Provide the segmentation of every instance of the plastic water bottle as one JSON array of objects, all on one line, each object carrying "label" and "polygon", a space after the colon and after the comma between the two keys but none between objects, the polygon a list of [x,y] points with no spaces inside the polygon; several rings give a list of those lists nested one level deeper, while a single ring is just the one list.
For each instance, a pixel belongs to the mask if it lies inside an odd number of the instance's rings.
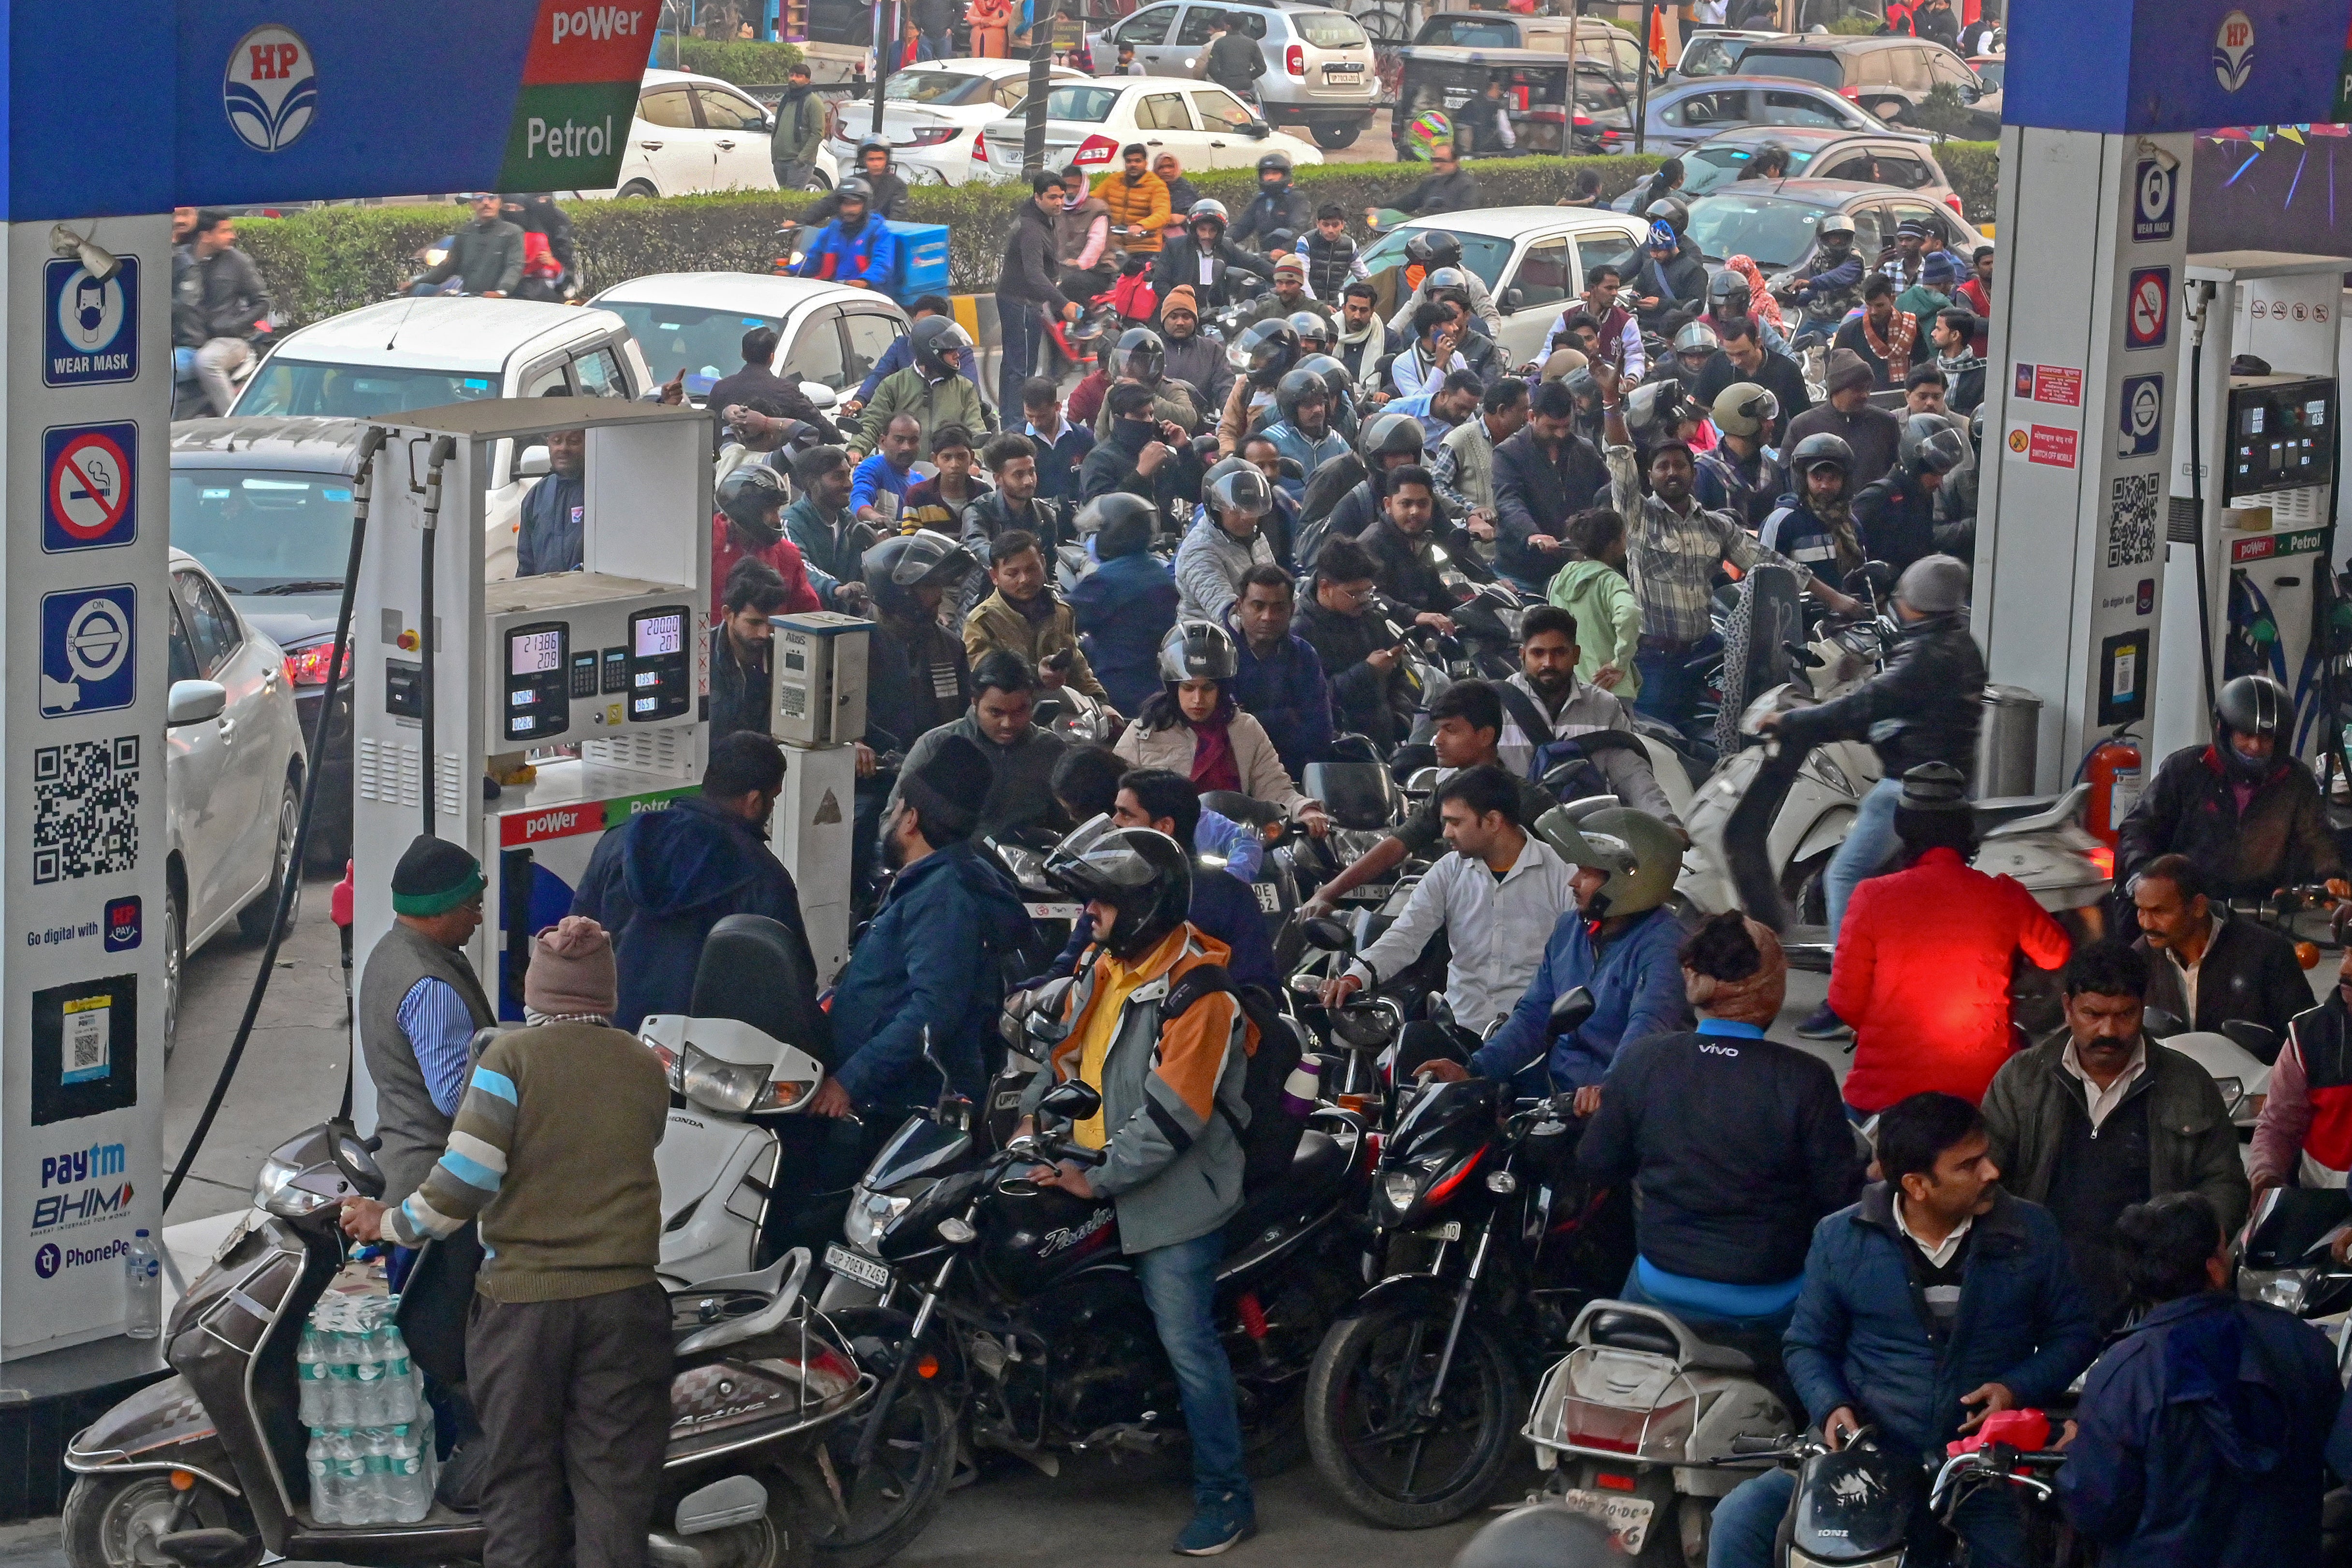
[{"label": "plastic water bottle", "polygon": [[299,1400],[299,1417],[304,1426],[315,1429],[330,1426],[328,1408],[329,1391],[326,1337],[314,1326],[306,1327],[298,1346],[297,1355]]},{"label": "plastic water bottle", "polygon": [[397,1521],[399,1506],[395,1493],[396,1440],[393,1428],[377,1425],[364,1429],[362,1444],[366,1476],[368,1522],[384,1523]]},{"label": "plastic water bottle", "polygon": [[403,1337],[396,1325],[386,1324],[383,1352],[384,1359],[384,1418],[387,1424],[404,1426],[416,1419],[421,1401],[417,1377]]},{"label": "plastic water bottle", "polygon": [[432,1506],[432,1485],[428,1473],[429,1455],[424,1445],[425,1432],[417,1424],[404,1424],[391,1429],[393,1440],[387,1512],[392,1522],[415,1522],[424,1518]]},{"label": "plastic water bottle", "polygon": [[327,1524],[342,1523],[340,1492],[340,1479],[327,1434],[319,1430],[313,1430],[305,1458],[310,1483],[311,1512],[319,1523]]},{"label": "plastic water bottle", "polygon": [[376,1329],[369,1324],[352,1336],[354,1354],[353,1377],[355,1388],[351,1425],[363,1427],[380,1425],[383,1422],[383,1400],[385,1363],[381,1358]]},{"label": "plastic water bottle", "polygon": [[138,1229],[125,1258],[127,1295],[124,1331],[129,1337],[143,1339],[158,1336],[162,1324],[161,1270],[158,1258],[148,1229]]}]

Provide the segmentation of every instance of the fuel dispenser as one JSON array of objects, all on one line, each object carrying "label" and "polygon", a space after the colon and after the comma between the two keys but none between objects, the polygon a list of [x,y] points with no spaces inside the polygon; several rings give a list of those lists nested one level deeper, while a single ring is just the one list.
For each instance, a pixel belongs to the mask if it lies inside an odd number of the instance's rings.
[{"label": "fuel dispenser", "polygon": [[[464,845],[485,867],[487,919],[467,954],[504,1016],[520,1018],[520,977],[530,932],[561,917],[602,833],[696,788],[706,755],[712,505],[709,416],[698,411],[599,400],[495,400],[423,410],[382,423],[352,626],[354,952],[360,963],[392,921],[389,879],[397,858],[420,831]],[[505,447],[535,443],[551,426],[584,428],[583,571],[488,581],[485,490]],[[373,1097],[361,1061],[354,1107],[362,1126],[373,1125]]]},{"label": "fuel dispenser", "polygon": [[852,850],[856,811],[856,743],[865,729],[869,621],[828,611],[782,616],[772,619],[771,733],[785,747],[784,784],[772,820],[775,848],[794,877],[819,984],[829,984],[847,962],[851,924]]},{"label": "fuel dispenser", "polygon": [[2202,634],[2168,636],[2161,644],[2153,739],[2154,758],[2211,739],[2210,690],[2240,674],[2265,674],[2279,681],[2294,701],[2294,750],[2309,761],[2323,749],[2325,647],[2314,638],[2315,608],[2334,602],[2329,568],[2341,428],[2338,382],[2345,260],[2274,252],[2238,251],[2191,255],[2186,269],[2178,395],[2167,396],[2160,376],[2126,397],[2118,445],[2140,438],[2150,422],[2177,418],[2183,437],[2170,479],[2163,624]]}]

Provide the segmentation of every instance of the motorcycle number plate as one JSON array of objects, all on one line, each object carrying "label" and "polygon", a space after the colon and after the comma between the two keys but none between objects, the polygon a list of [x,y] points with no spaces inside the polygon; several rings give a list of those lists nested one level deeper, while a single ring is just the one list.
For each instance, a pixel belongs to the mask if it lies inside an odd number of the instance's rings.
[{"label": "motorcycle number plate", "polygon": [[1656,1505],[1655,1501],[1584,1489],[1568,1489],[1561,1500],[1570,1510],[1595,1518],[1610,1529],[1626,1555],[1634,1557],[1641,1552]]},{"label": "motorcycle number plate", "polygon": [[1414,1234],[1423,1239],[1441,1242],[1453,1242],[1460,1239],[1462,1233],[1461,1221],[1448,1221],[1437,1226],[1425,1228]]},{"label": "motorcycle number plate", "polygon": [[1280,913],[1279,889],[1274,884],[1261,882],[1251,884],[1261,911],[1267,913]]},{"label": "motorcycle number plate", "polygon": [[825,1249],[824,1261],[827,1268],[871,1289],[878,1290],[887,1289],[890,1281],[889,1271],[885,1265],[837,1244],[829,1244]]}]

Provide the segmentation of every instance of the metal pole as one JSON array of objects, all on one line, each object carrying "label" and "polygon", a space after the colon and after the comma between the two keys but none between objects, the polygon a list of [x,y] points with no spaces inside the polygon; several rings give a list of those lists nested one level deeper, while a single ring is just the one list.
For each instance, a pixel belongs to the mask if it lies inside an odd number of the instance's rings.
[{"label": "metal pole", "polygon": [[1035,0],[1024,130],[1023,167],[1024,176],[1032,175],[1043,167],[1046,103],[1054,50],[1055,26],[1062,11],[1055,0]]},{"label": "metal pole", "polygon": [[1637,74],[1637,94],[1633,118],[1634,153],[1638,155],[1645,151],[1646,109],[1647,90],[1653,65],[1649,52],[1649,42],[1657,11],[1656,0],[1644,0],[1640,43],[1641,62]]},{"label": "metal pole", "polygon": [[876,139],[883,138],[885,85],[891,69],[903,26],[898,0],[875,7],[875,47],[876,70],[871,89],[873,94],[871,134]]}]

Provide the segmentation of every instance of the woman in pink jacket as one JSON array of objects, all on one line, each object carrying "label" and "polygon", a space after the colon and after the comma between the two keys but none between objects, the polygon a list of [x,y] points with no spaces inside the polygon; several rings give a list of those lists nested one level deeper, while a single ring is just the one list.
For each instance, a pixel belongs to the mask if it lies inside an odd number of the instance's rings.
[{"label": "woman in pink jacket", "polygon": [[1319,837],[1329,825],[1320,804],[1302,795],[1282,763],[1274,744],[1255,718],[1237,709],[1230,690],[1239,664],[1232,635],[1213,621],[1180,621],[1161,643],[1162,689],[1145,700],[1139,720],[1129,727],[1113,750],[1134,767],[1165,769],[1189,778],[1200,791],[1230,790],[1277,806]]}]

